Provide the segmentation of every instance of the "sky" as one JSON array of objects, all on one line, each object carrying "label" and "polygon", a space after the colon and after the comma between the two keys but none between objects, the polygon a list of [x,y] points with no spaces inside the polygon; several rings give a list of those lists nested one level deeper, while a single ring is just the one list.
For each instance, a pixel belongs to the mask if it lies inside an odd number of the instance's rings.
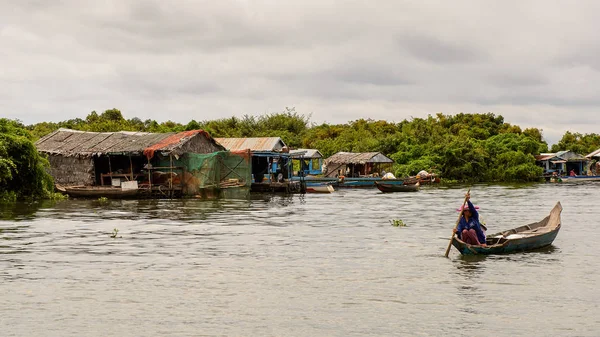
[{"label": "sky", "polygon": [[600,1],[454,0],[389,1],[277,0],[171,0],[54,0],[0,0],[0,117],[18,119],[26,124],[86,117],[93,110],[121,109],[124,117],[185,123],[239,116],[281,112],[291,106],[315,123],[344,123],[362,118],[394,122],[441,113],[448,115],[460,113],[492,113],[503,116],[507,123],[542,129],[545,140],[554,145],[565,132],[600,133],[596,117],[600,104],[600,40],[597,36],[600,31]]}]

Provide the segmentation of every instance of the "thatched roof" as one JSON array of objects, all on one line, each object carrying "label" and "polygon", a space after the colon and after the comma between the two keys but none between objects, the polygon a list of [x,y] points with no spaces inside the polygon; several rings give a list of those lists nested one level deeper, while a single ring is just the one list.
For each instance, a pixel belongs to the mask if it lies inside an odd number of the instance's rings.
[{"label": "thatched roof", "polygon": [[328,164],[354,164],[377,163],[393,163],[393,160],[379,152],[354,153],[350,152],[339,152],[324,160]]},{"label": "thatched roof", "polygon": [[62,128],[36,141],[38,151],[56,155],[90,157],[95,155],[112,154],[122,154],[139,155],[144,154],[152,156],[155,150],[165,154],[182,154],[184,145],[197,137],[203,137],[206,142],[211,143],[211,147],[216,147],[220,150],[225,150],[221,145],[217,144],[209,134],[202,130],[195,130],[176,133],[153,133],[120,131],[122,132],[95,132],[79,131]]}]

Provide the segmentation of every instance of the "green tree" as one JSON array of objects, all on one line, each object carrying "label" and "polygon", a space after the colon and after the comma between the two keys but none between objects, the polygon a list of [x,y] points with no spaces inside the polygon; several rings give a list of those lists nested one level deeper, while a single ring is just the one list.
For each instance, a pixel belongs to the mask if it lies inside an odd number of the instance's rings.
[{"label": "green tree", "polygon": [[38,153],[32,141],[32,136],[20,122],[6,119],[0,119],[0,199],[7,200],[11,200],[25,198],[37,198],[48,197],[53,190],[53,180],[46,170],[48,166],[48,161]]}]

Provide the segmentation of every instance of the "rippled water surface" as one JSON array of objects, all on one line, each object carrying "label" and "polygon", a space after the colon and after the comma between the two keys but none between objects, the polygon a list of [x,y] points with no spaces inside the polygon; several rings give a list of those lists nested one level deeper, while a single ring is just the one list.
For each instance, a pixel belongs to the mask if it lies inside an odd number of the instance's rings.
[{"label": "rippled water surface", "polygon": [[[331,195],[253,196],[251,200],[148,200],[110,201],[107,205],[93,200],[69,200],[36,204],[0,205],[0,325],[3,336],[447,336],[600,336],[600,306],[598,244],[600,236],[600,184],[563,185],[542,184],[521,186],[473,186],[472,195],[492,233],[543,219],[558,200],[563,204],[562,229],[552,247],[535,252],[485,257],[461,257],[453,247],[449,258],[443,258],[466,186],[425,188],[416,193],[381,194],[378,190],[341,190]],[[407,227],[391,227],[390,219],[402,219]]]}]

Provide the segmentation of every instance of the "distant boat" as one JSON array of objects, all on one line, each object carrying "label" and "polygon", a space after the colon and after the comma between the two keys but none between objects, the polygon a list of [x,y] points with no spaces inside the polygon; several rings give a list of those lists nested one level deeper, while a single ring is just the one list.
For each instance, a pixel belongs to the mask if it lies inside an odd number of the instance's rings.
[{"label": "distant boat", "polygon": [[576,175],[578,176],[561,176],[559,177],[560,181],[558,182],[585,182],[596,181],[600,181],[600,176],[599,176],[598,176]]},{"label": "distant boat", "polygon": [[306,188],[306,192],[309,193],[332,193],[336,190],[331,185],[327,184],[322,184],[324,185],[307,185]]},{"label": "distant boat", "polygon": [[551,245],[560,230],[561,224],[561,216],[562,206],[558,201],[549,215],[539,222],[533,223],[487,236],[486,243],[487,247],[468,244],[454,236],[452,240],[452,244],[462,255],[478,255],[503,254],[537,249]]},{"label": "distant boat", "polygon": [[420,183],[418,182],[415,184],[392,184],[381,181],[379,182],[375,182],[375,186],[382,192],[386,193],[397,192],[414,192],[418,191],[420,187]]}]

